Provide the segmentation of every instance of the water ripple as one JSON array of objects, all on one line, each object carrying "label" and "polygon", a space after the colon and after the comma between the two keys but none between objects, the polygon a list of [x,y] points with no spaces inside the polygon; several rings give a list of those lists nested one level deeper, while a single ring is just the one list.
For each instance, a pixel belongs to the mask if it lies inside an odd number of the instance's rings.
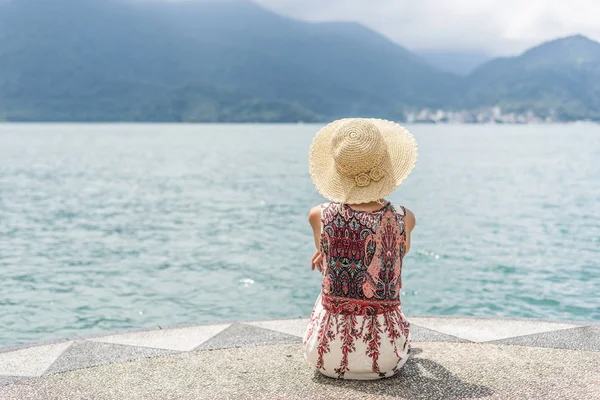
[{"label": "water ripple", "polygon": [[[309,269],[314,243],[306,218],[308,209],[321,201],[307,174],[306,153],[317,126],[265,125],[0,125],[0,346],[81,334],[158,325],[163,326],[210,321],[308,316],[320,289],[319,274]],[[508,127],[467,127],[413,126],[420,146],[420,160],[414,173],[391,199],[414,210],[418,223],[404,267],[403,304],[407,315],[427,314],[532,317],[600,320],[600,184],[600,134],[598,126]]]}]

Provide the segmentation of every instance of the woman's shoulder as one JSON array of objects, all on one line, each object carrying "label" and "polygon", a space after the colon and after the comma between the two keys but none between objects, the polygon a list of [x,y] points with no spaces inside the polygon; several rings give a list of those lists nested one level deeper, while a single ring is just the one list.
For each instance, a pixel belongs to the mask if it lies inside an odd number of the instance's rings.
[{"label": "woman's shoulder", "polygon": [[405,227],[410,233],[416,224],[416,218],[414,213],[409,209],[403,206],[402,207],[403,212],[403,216],[405,223]]},{"label": "woman's shoulder", "polygon": [[325,216],[331,216],[336,214],[341,211],[340,204],[331,202],[326,202],[315,206],[309,210],[309,220],[311,223],[319,221],[323,218],[328,218]]},{"label": "woman's shoulder", "polygon": [[413,228],[416,223],[416,218],[414,213],[409,209],[404,206],[395,204],[391,204],[396,214],[398,214],[405,222],[407,226],[411,229]]},{"label": "woman's shoulder", "polygon": [[309,220],[314,219],[320,219],[321,214],[323,210],[324,209],[328,207],[331,203],[326,202],[328,203],[322,203],[317,205],[313,207],[309,210]]},{"label": "woman's shoulder", "polygon": [[311,222],[312,223],[317,221],[320,220],[321,212],[321,207],[323,206],[319,204],[319,205],[313,207],[309,210],[308,217],[309,222]]}]

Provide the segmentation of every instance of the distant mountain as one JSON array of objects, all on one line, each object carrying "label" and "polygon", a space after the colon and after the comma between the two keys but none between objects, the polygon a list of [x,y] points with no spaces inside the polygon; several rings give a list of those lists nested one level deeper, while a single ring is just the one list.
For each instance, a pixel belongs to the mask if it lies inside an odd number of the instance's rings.
[{"label": "distant mountain", "polygon": [[472,72],[475,69],[493,58],[493,57],[484,52],[478,51],[463,51],[441,50],[418,50],[414,52],[432,66],[442,71],[454,73],[458,75],[465,76]]},{"label": "distant mountain", "polygon": [[[145,119],[143,107],[151,107],[155,98],[162,98],[168,90],[182,80],[194,76],[190,64],[199,61],[197,54],[188,50],[194,46],[162,27],[160,23],[139,15],[133,10],[111,1],[81,0],[14,0],[0,4],[0,118],[19,120],[96,120]],[[185,57],[189,57],[190,63],[180,63]]]},{"label": "distant mountain", "polygon": [[529,109],[542,114],[553,108],[560,118],[569,120],[590,118],[600,120],[600,44],[581,35],[577,35],[547,42],[529,50],[517,57],[495,59],[476,69],[468,78],[468,90],[465,101],[471,106],[484,105],[498,105],[511,110],[522,110]]},{"label": "distant mountain", "polygon": [[453,97],[460,82],[428,65],[410,52],[358,24],[331,23],[315,24],[292,20],[270,12],[249,1],[171,3],[167,2],[154,3],[112,0],[11,0],[0,4],[0,118],[12,120],[57,120],[252,121],[324,120],[344,115],[370,115],[399,119],[405,106],[441,107]]},{"label": "distant mountain", "polygon": [[[507,110],[533,110],[543,114],[552,110],[563,119],[600,118],[600,44],[579,36],[552,41],[530,50],[518,57],[498,59],[487,62],[465,77],[435,68],[424,59],[357,23],[306,23],[278,15],[245,0],[186,2],[119,0],[0,0],[0,120],[23,121],[161,121],[262,122],[323,121],[344,116],[370,116],[401,120],[407,110],[432,109],[475,109],[479,107],[500,105]],[[478,56],[446,54],[445,69],[459,71]]]},{"label": "distant mountain", "polygon": [[197,41],[205,55],[207,47],[213,50],[207,58],[203,75],[210,77],[210,82],[231,85],[241,90],[274,100],[294,101],[328,117],[350,114],[373,114],[390,117],[398,117],[403,106],[440,106],[454,95],[457,83],[450,74],[443,73],[428,65],[414,54],[359,24],[353,23],[307,23],[280,16],[264,9],[251,2],[194,2],[172,5],[154,2],[153,7],[143,6],[143,10],[154,13],[181,34]]}]

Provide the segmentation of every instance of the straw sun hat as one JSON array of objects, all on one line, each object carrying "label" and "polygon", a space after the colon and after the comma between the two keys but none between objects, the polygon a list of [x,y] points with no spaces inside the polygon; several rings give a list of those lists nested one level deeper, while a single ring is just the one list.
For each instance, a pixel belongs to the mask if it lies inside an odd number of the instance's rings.
[{"label": "straw sun hat", "polygon": [[417,144],[412,134],[396,123],[387,120],[360,118],[348,118],[335,121],[320,129],[313,140],[309,153],[309,169],[312,180],[316,188],[325,198],[337,203],[358,204],[379,200],[393,192],[407,177],[414,167],[418,154]]}]

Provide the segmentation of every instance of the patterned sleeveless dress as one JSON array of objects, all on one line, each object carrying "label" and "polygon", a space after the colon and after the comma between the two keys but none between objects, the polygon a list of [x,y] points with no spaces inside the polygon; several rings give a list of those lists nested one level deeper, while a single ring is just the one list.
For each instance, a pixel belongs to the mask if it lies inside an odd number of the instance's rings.
[{"label": "patterned sleeveless dress", "polygon": [[304,358],[325,376],[345,379],[377,379],[391,376],[397,373],[407,360],[410,349],[410,326],[402,311],[399,294],[402,285],[401,274],[402,262],[405,252],[405,207],[397,209],[388,202],[383,208],[376,212],[358,211],[346,205],[327,203],[321,205],[321,229],[320,248],[323,255],[322,289],[314,305],[303,339]]}]

